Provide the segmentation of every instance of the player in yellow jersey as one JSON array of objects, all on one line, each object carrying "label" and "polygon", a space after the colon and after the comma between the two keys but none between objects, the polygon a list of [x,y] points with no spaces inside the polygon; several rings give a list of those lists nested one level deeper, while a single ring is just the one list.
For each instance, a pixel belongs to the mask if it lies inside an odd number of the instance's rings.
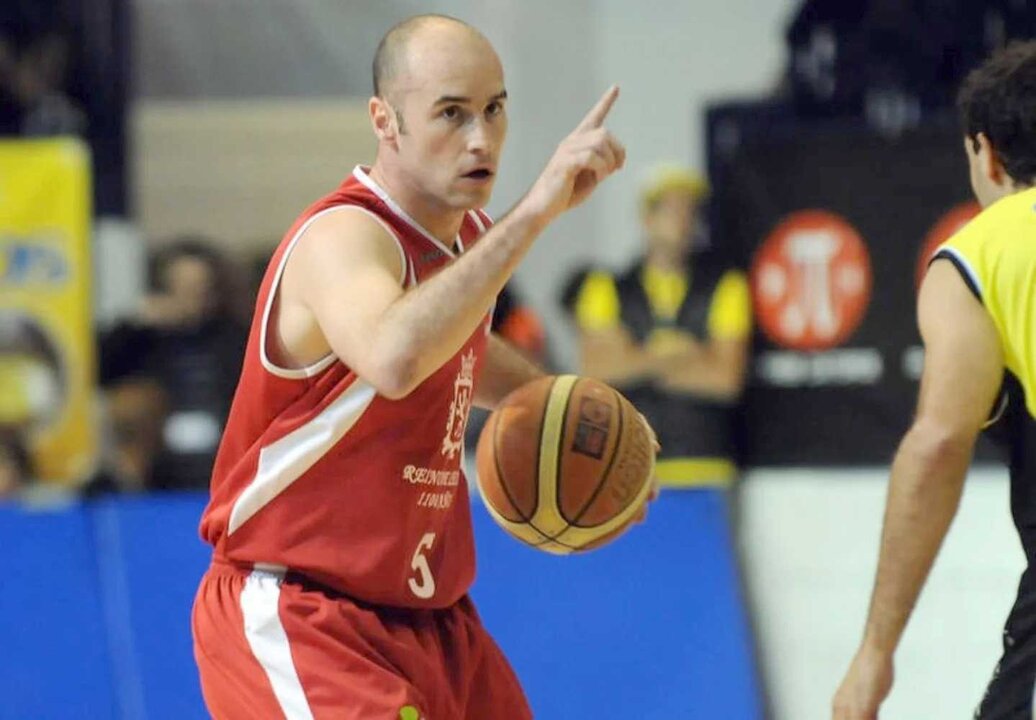
[{"label": "player in yellow jersey", "polygon": [[936,252],[920,291],[917,313],[926,355],[916,416],[898,450],[892,468],[877,575],[862,642],[833,701],[834,720],[874,720],[893,683],[893,654],[957,507],[976,439],[992,413],[1009,444],[1012,513],[1029,563],[1005,629],[1003,656],[975,716],[983,720],[1032,719],[1036,663],[1036,455],[1036,188],[1036,41],[1008,45],[967,77],[959,97],[971,183],[984,211]]}]

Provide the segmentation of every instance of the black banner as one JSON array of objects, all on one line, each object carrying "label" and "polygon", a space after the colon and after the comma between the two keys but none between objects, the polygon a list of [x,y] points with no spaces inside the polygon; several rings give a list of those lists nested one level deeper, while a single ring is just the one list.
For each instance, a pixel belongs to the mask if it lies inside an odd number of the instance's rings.
[{"label": "black banner", "polygon": [[923,358],[916,323],[916,290],[930,251],[977,212],[970,190],[962,137],[953,119],[937,121],[894,137],[881,136],[859,121],[801,122],[782,114],[779,108],[728,107],[715,109],[709,115],[710,173],[714,183],[712,222],[714,244],[732,253],[750,273],[756,328],[752,370],[745,408],[745,461],[753,465],[888,464],[912,417]]}]

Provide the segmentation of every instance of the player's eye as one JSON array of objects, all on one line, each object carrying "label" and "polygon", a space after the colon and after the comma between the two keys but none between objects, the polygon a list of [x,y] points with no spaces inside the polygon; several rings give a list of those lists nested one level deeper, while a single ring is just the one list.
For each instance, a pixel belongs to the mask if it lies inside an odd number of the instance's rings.
[{"label": "player's eye", "polygon": [[456,105],[452,105],[443,109],[440,116],[449,121],[456,121],[462,117],[462,111],[460,107]]},{"label": "player's eye", "polygon": [[501,114],[503,111],[503,104],[498,101],[494,101],[487,106],[485,111],[488,116],[492,117]]}]

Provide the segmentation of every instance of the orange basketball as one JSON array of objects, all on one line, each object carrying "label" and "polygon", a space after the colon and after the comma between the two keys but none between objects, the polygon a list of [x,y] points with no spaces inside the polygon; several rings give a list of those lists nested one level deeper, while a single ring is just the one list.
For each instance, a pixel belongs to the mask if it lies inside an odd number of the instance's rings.
[{"label": "orange basketball", "polygon": [[650,494],[655,455],[649,432],[632,405],[616,391],[600,381],[571,375],[544,377],[514,390],[487,419],[477,446],[478,487],[492,516],[508,533],[533,546],[558,555],[598,547],[621,534]]}]

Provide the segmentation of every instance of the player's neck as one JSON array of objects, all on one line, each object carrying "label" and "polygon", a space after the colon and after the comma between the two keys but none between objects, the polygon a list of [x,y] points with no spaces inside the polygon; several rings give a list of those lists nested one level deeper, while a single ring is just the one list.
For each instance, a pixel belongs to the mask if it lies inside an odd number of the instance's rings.
[{"label": "player's neck", "polygon": [[465,216],[465,211],[449,208],[431,198],[408,182],[402,175],[383,168],[380,163],[375,162],[368,173],[370,178],[382,188],[396,204],[422,228],[445,245],[452,248]]},{"label": "player's neck", "polygon": [[651,248],[647,253],[645,259],[645,263],[649,268],[663,272],[682,272],[687,268],[688,260],[685,254],[681,253],[673,253]]}]

